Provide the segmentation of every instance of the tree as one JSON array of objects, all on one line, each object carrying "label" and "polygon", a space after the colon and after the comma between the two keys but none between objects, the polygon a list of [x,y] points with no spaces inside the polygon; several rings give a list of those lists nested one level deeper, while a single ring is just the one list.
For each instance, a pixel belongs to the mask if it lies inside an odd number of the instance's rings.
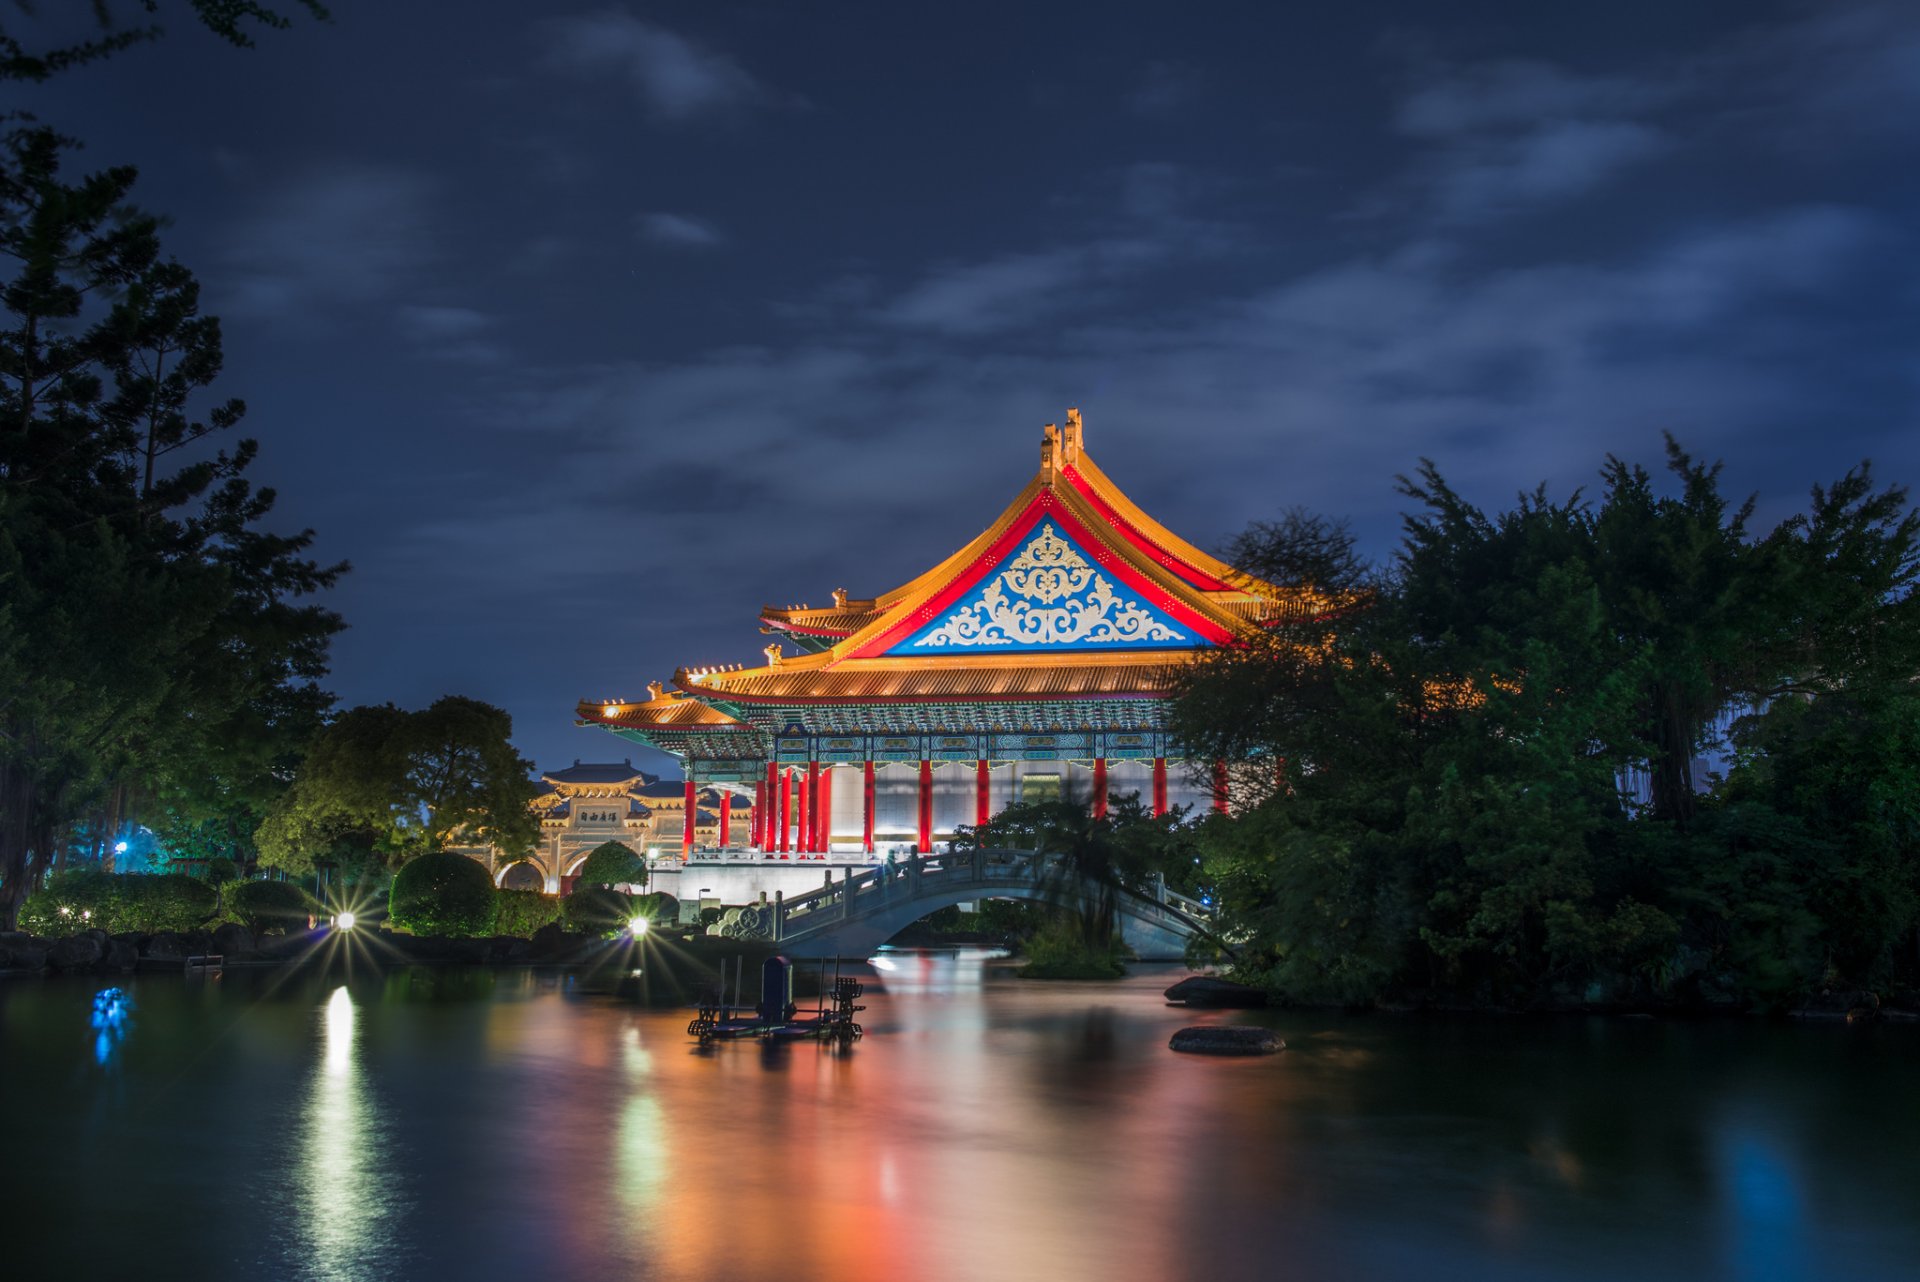
[{"label": "tree", "polygon": [[317,859],[368,857],[390,866],[458,844],[491,845],[512,859],[530,848],[538,835],[537,820],[530,810],[532,766],[511,747],[511,716],[496,707],[462,696],[445,696],[418,713],[389,705],[356,707],[341,715],[314,738],[293,784],[270,811],[255,835],[262,863],[298,874],[312,870]]},{"label": "tree", "polygon": [[[1825,984],[1886,984],[1920,973],[1920,845],[1909,787],[1920,765],[1915,736],[1920,524],[1901,489],[1876,490],[1866,465],[1815,491],[1810,511],[1759,537],[1718,490],[1719,467],[1700,464],[1668,440],[1669,492],[1644,470],[1609,458],[1598,503],[1531,492],[1497,514],[1467,504],[1428,463],[1401,490],[1416,502],[1399,555],[1330,622],[1293,618],[1244,646],[1208,653],[1186,671],[1169,726],[1194,756],[1233,760],[1274,783],[1252,812],[1200,826],[1204,871],[1216,887],[1224,933],[1244,942],[1237,968],[1288,1000],[1364,1002],[1383,996],[1503,1005],[1695,998],[1777,1004]],[[1311,580],[1301,566],[1355,564],[1327,551],[1327,525],[1295,518],[1251,531],[1239,559]],[[1709,786],[1697,764],[1730,727],[1735,754],[1725,781]],[[1645,803],[1630,785],[1636,773],[1649,782]]]},{"label": "tree", "polygon": [[134,171],[114,168],[69,183],[61,169],[69,144],[48,129],[17,128],[0,140],[0,308],[0,619],[0,921],[7,922],[85,823],[96,843],[108,841],[121,820],[158,812],[165,793],[184,805],[213,782],[258,796],[270,790],[268,757],[236,753],[236,745],[303,727],[329,700],[317,686],[338,616],[306,600],[344,571],[306,558],[312,532],[280,536],[262,528],[275,496],[245,479],[257,446],[243,439],[228,452],[209,443],[239,423],[245,407],[229,399],[198,417],[194,404],[221,370],[220,326],[198,313],[197,288],[186,270],[161,258],[156,220],[128,204]]},{"label": "tree", "polygon": [[[118,21],[120,10],[108,0],[92,0],[93,16],[100,35],[30,52],[13,33],[0,26],[0,81],[40,82],[71,68],[105,58],[130,47],[160,38],[165,30],[156,22],[124,27]],[[185,0],[198,22],[232,45],[249,49],[254,43],[247,24],[285,30],[292,22],[283,14],[254,0]],[[129,8],[148,19],[161,12],[160,0],[132,0]],[[293,0],[317,20],[327,20],[328,11],[318,0]],[[16,4],[23,16],[33,13],[26,3]]]}]

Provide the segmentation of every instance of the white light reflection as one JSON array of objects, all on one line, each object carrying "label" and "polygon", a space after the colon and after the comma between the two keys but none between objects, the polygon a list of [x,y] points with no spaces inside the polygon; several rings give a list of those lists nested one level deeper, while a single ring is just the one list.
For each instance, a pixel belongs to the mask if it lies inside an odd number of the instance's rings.
[{"label": "white light reflection", "polygon": [[629,1093],[618,1122],[616,1162],[618,1192],[629,1217],[659,1213],[669,1165],[668,1123],[663,1111],[654,1094],[652,1057],[636,1039],[623,1044],[623,1064]]},{"label": "white light reflection", "polygon": [[390,1209],[387,1191],[375,1167],[376,1147],[372,1110],[357,1053],[357,1011],[345,985],[335,989],[321,1013],[322,1055],[306,1105],[298,1183],[298,1217],[311,1276],[326,1279],[354,1279],[376,1276],[381,1266],[377,1258]]}]

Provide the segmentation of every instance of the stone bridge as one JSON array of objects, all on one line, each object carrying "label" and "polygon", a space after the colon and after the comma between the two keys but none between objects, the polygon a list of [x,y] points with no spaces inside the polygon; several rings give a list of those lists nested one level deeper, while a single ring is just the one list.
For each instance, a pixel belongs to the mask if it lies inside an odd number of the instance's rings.
[{"label": "stone bridge", "polygon": [[[865,958],[911,923],[944,907],[989,898],[1040,900],[1072,906],[1104,889],[1072,869],[1061,855],[1004,849],[929,854],[857,872],[788,899],[776,892],[772,902],[729,912],[722,933],[773,939],[792,958]],[[1202,904],[1170,891],[1158,879],[1149,892],[1117,888],[1115,909],[1124,939],[1141,960],[1181,960],[1190,937],[1207,932],[1208,911]]]}]

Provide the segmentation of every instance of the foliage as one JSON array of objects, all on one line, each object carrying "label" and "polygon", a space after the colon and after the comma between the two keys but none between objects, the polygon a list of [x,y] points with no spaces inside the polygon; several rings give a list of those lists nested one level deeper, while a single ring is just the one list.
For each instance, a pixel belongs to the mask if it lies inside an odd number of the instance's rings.
[{"label": "foliage", "polygon": [[1089,940],[1073,914],[1058,914],[1024,941],[1023,951],[1027,961],[1017,972],[1024,978],[1075,980],[1109,980],[1124,976],[1127,951],[1117,936],[1109,935],[1105,940]]},{"label": "foliage", "polygon": [[648,870],[644,859],[628,846],[616,841],[608,841],[593,849],[581,865],[576,875],[576,884],[583,886],[646,885],[648,878]]},{"label": "foliage", "polygon": [[498,903],[496,891],[486,870],[479,862],[453,852],[432,852],[411,860],[396,873],[390,893],[389,922],[416,935],[455,937],[483,936],[493,934]]},{"label": "foliage", "polygon": [[564,917],[569,929],[590,934],[606,934],[624,929],[635,914],[635,901],[626,894],[603,886],[583,886],[565,897]]},{"label": "foliage", "polygon": [[651,892],[632,896],[632,915],[643,916],[650,922],[670,925],[678,922],[679,902],[675,896],[665,892]]},{"label": "foliage", "polygon": [[[40,82],[71,68],[94,62],[133,46],[157,40],[164,29],[155,21],[127,27],[118,21],[122,9],[107,0],[91,0],[98,35],[35,51],[28,50],[13,33],[0,27],[0,81]],[[255,0],[185,0],[200,25],[231,44],[247,49],[254,44],[249,24],[282,30],[292,24],[284,14]],[[124,11],[149,19],[161,12],[160,0],[130,0]],[[318,0],[291,0],[317,19],[326,20],[329,12]],[[25,3],[17,5],[21,16],[31,16],[33,10]]]},{"label": "foliage", "polygon": [[560,921],[564,902],[558,897],[531,890],[501,890],[496,891],[497,912],[493,932],[498,935],[529,938],[542,927]]},{"label": "foliage", "polygon": [[22,927],[37,934],[64,935],[87,929],[101,929],[110,933],[133,932],[190,931],[206,925],[218,905],[217,892],[203,881],[180,874],[113,874],[89,868],[62,871],[50,878],[44,889],[29,897],[19,914]]},{"label": "foliage", "polygon": [[0,141],[0,372],[0,579],[7,589],[0,615],[0,866],[0,925],[69,846],[98,845],[132,818],[165,831],[218,820],[261,804],[281,786],[275,774],[330,700],[316,685],[338,617],[301,600],[329,586],[343,567],[324,568],[305,557],[312,534],[278,535],[260,528],[275,499],[245,478],[258,448],[250,439],[214,447],[245,415],[238,399],[201,403],[222,368],[220,324],[199,312],[198,282],[160,252],[159,221],[128,203],[135,172],[123,166],[72,179],[62,169],[72,144],[45,128],[15,128]]},{"label": "foliage", "polygon": [[445,696],[418,713],[390,705],[353,707],[319,732],[310,744],[297,778],[268,814],[256,835],[261,862],[296,874],[308,871],[319,861],[373,860],[391,865],[457,845],[491,845],[512,859],[530,848],[538,834],[537,820],[530,810],[532,766],[511,746],[512,721],[507,712],[462,696]]},{"label": "foliage", "polygon": [[[1669,494],[1642,469],[1609,459],[1598,502],[1523,494],[1513,509],[1490,515],[1463,501],[1429,464],[1402,490],[1417,503],[1400,556],[1385,573],[1328,552],[1325,523],[1256,529],[1249,564],[1329,568],[1336,581],[1294,580],[1330,604],[1245,647],[1213,653],[1190,670],[1172,712],[1172,732],[1199,757],[1224,759],[1261,794],[1242,814],[1203,823],[1196,834],[1241,974],[1286,1000],[1359,1004],[1383,999],[1514,1006],[1703,1000],[1777,1006],[1828,985],[1909,984],[1920,955],[1920,707],[1910,685],[1920,663],[1914,587],[1920,526],[1900,489],[1876,490],[1865,466],[1815,493],[1811,510],[1762,536],[1749,529],[1752,506],[1721,497],[1718,471],[1668,443]],[[1723,779],[1706,776],[1708,759],[1729,763]]]},{"label": "foliage", "polygon": [[306,928],[310,919],[320,911],[319,907],[303,888],[296,883],[271,880],[237,880],[226,883],[221,892],[222,905],[226,914],[256,932],[278,929],[295,932]]}]

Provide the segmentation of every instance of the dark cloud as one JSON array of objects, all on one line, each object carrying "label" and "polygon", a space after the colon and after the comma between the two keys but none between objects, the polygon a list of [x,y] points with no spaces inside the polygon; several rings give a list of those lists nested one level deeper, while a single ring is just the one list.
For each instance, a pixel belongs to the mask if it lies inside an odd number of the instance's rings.
[{"label": "dark cloud", "polygon": [[609,9],[551,20],[545,24],[548,63],[556,72],[619,76],[627,82],[656,120],[676,122],[763,104],[772,95],[732,58],[704,47],[683,35],[646,21],[625,10]]},{"label": "dark cloud", "polygon": [[1539,5],[1486,18],[1405,3],[1359,22],[1331,9],[1255,11],[1190,27],[1036,9],[1018,41],[957,11],[875,9],[855,17],[687,6],[564,9],[539,17],[487,0],[451,29],[422,12],[340,10],[332,27],[277,35],[250,55],[195,45],[82,73],[34,109],[90,139],[90,156],[141,161],[144,199],[175,218],[170,240],[230,320],[227,383],[251,403],[288,515],[357,567],[337,598],[355,626],[337,647],[337,683],[347,700],[420,702],[453,688],[505,703],[541,760],[625,752],[569,725],[576,697],[637,692],[678,665],[757,660],[757,606],[892,588],[970,539],[1032,473],[1039,425],[1080,404],[1100,462],[1155,515],[1205,545],[1296,502],[1353,518],[1376,555],[1397,537],[1393,475],[1429,455],[1475,500],[1496,504],[1545,479],[1563,493],[1587,483],[1608,451],[1652,461],[1670,429],[1778,516],[1867,453],[1899,481],[1920,473],[1912,334],[1920,323],[1919,192],[1909,176],[1920,15],[1906,5],[1675,7],[1655,30]]}]

